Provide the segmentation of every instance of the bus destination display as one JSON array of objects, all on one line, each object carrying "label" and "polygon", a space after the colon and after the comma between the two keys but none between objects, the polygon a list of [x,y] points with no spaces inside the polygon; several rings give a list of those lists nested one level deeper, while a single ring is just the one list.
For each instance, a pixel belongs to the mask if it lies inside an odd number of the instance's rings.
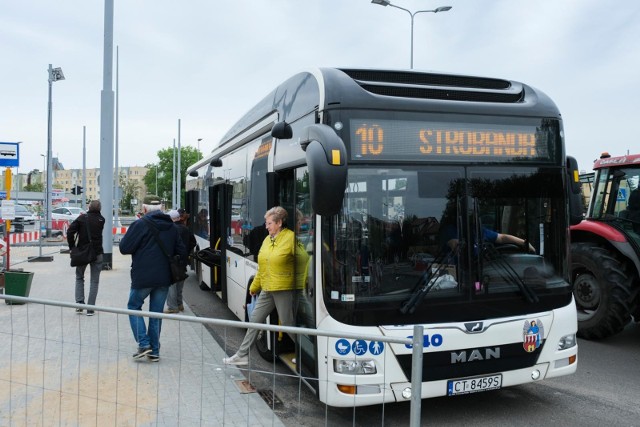
[{"label": "bus destination display", "polygon": [[444,123],[398,120],[370,120],[352,119],[350,123],[351,135],[351,155],[353,160],[414,160],[423,157],[433,160],[463,161],[476,160],[506,162],[511,161],[550,160],[548,145],[548,132],[541,131],[534,126],[494,125],[459,123]]}]

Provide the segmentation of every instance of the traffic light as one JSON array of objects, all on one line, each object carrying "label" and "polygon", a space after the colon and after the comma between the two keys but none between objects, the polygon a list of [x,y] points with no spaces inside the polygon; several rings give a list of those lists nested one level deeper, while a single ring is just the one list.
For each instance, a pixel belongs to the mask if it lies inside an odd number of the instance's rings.
[{"label": "traffic light", "polygon": [[71,189],[71,193],[75,195],[77,194],[77,187],[78,186],[74,187]]},{"label": "traffic light", "polygon": [[83,190],[83,187],[81,186],[75,186],[75,187],[71,189],[71,193],[75,195],[78,195],[82,194]]}]

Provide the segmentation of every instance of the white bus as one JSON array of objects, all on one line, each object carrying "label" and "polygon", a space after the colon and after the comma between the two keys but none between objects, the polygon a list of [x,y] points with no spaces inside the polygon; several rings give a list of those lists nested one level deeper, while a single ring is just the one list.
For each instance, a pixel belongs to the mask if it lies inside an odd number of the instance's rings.
[{"label": "white bus", "polygon": [[[469,393],[534,382],[573,373],[577,367],[576,310],[568,277],[568,224],[582,217],[576,161],[565,154],[561,115],[553,102],[541,92],[522,83],[500,79],[406,71],[324,68],[299,73],[281,84],[238,121],[209,155],[189,168],[186,184],[188,210],[204,219],[201,225],[193,221],[200,253],[195,265],[201,285],[217,293],[239,319],[245,319],[249,285],[257,270],[257,251],[266,234],[263,215],[272,205],[284,206],[290,215],[289,225],[305,250],[296,262],[299,294],[297,309],[297,326],[374,335],[410,337],[414,324],[424,325],[423,398]],[[279,359],[297,371],[323,402],[332,406],[358,406],[408,400],[411,372],[411,348],[366,341],[300,336],[295,344],[286,335],[261,334],[257,350],[268,360]],[[486,230],[518,236],[535,249],[533,253],[517,245],[497,245]],[[269,321],[278,324],[275,311]]]}]

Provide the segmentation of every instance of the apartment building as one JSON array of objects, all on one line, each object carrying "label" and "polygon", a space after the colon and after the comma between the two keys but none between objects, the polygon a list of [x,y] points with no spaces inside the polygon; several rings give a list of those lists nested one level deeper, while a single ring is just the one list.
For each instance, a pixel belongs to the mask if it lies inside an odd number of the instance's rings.
[{"label": "apartment building", "polygon": [[[100,169],[95,168],[91,169],[86,169],[86,185],[83,186],[83,169],[72,169],[56,170],[53,182],[53,187],[64,189],[65,193],[70,194],[72,189],[76,186],[82,186],[87,200],[100,199]],[[142,199],[147,190],[143,179],[149,169],[139,166],[132,166],[130,167],[119,167],[119,174],[121,178],[121,182],[126,182],[133,183],[134,192],[137,199]],[[114,178],[117,176],[114,170]]]}]

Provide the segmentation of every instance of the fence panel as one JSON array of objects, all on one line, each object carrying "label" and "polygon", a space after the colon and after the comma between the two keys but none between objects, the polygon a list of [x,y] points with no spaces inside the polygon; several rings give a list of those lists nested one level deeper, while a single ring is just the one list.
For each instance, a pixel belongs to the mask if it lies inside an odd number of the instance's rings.
[{"label": "fence panel", "polygon": [[[28,302],[23,305],[9,305],[0,311],[0,359],[5,362],[0,366],[0,425],[24,426],[39,425],[113,425],[208,426],[231,425],[272,426],[331,425],[329,410],[325,410],[324,419],[308,419],[301,396],[305,385],[298,375],[278,372],[275,368],[268,372],[245,368],[225,366],[221,362],[228,352],[216,342],[207,329],[208,324],[229,327],[255,327],[261,329],[349,338],[371,338],[381,341],[411,344],[411,340],[379,336],[366,337],[308,329],[246,324],[240,322],[180,315],[170,315],[96,306],[97,315],[93,318],[75,315],[75,309],[87,306],[56,301],[0,295],[0,299],[16,302]],[[162,318],[161,363],[132,360],[134,350],[128,314]],[[258,378],[263,383],[271,384],[271,395],[276,396],[278,387],[298,387],[300,391],[295,411],[283,420],[274,411],[274,404],[250,386]],[[420,411],[420,399],[412,411]],[[354,409],[353,425],[359,425]]]}]

